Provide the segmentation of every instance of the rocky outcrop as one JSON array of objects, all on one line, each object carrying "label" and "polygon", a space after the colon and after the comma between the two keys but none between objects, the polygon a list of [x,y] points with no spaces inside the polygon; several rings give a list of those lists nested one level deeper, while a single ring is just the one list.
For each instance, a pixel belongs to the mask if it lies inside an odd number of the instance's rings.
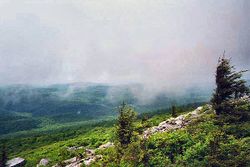
[{"label": "rocky outcrop", "polygon": [[193,111],[189,113],[182,115],[179,116],[175,118],[171,118],[167,120],[162,122],[157,126],[152,127],[147,129],[143,134],[143,138],[147,138],[151,135],[158,132],[166,132],[182,128],[186,126],[191,123],[192,120],[201,116],[207,112],[207,111],[211,111],[212,107],[209,105],[204,106],[206,107],[199,107]]},{"label": "rocky outcrop", "polygon": [[[194,119],[198,118],[209,111],[212,111],[212,107],[211,105],[207,105],[203,107],[199,107],[193,111],[189,113],[181,115],[175,118],[171,118],[165,121],[161,122],[158,126],[152,127],[144,131],[142,138],[147,138],[151,135],[158,132],[166,132],[182,128],[186,126],[191,123]],[[92,162],[102,158],[101,154],[100,156],[95,154],[96,150],[101,150],[109,148],[114,146],[114,143],[108,142],[108,143],[101,145],[96,149],[85,149],[85,154],[86,156],[84,158],[76,157],[63,161],[66,165],[66,167],[79,167],[83,164],[87,165],[85,166],[90,166]],[[84,147],[69,147],[68,150],[76,150],[81,149]],[[61,167],[57,165],[53,167]]]},{"label": "rocky outcrop", "polygon": [[18,157],[13,159],[12,159],[8,161],[7,161],[6,165],[8,166],[6,167],[24,167],[26,163],[26,160],[22,158]]}]

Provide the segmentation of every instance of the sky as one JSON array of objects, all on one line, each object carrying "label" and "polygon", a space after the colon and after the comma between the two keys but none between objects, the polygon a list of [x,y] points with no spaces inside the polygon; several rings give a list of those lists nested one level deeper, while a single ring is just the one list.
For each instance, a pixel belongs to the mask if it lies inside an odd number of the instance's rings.
[{"label": "sky", "polygon": [[227,56],[232,58],[232,62],[239,69],[250,68],[250,0],[208,0],[204,1],[196,0],[88,0],[0,0],[0,84],[47,84],[81,82],[90,82],[115,84],[134,83],[140,83],[156,89],[178,89],[198,84],[213,83],[215,70],[219,55],[220,57],[225,49]]}]

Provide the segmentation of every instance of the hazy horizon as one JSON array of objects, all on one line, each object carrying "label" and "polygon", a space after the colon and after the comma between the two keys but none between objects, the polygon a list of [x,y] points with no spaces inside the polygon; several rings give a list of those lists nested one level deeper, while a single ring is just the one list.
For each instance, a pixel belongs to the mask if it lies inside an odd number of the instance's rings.
[{"label": "hazy horizon", "polygon": [[[110,0],[98,1],[73,1],[68,0],[56,1],[25,0],[21,2],[16,0],[0,2],[0,85],[16,84],[47,85],[65,83],[88,82],[114,84],[140,83],[157,91],[164,89],[182,89],[198,84],[213,83],[215,70],[218,58],[226,49],[226,55],[232,58],[232,63],[239,69],[249,68],[250,62],[250,10],[250,1],[244,0],[227,0],[217,1],[213,0],[203,1],[193,0],[189,1],[163,0],[152,1],[148,0],[136,1],[129,0],[125,1]],[[250,78],[249,72],[244,76]]]}]

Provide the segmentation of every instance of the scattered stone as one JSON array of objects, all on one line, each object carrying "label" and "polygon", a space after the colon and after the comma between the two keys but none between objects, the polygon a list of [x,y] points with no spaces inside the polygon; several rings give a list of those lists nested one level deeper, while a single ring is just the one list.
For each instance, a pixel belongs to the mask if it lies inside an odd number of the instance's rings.
[{"label": "scattered stone", "polygon": [[91,149],[86,149],[85,152],[87,156],[94,156],[95,154],[95,150]]},{"label": "scattered stone", "polygon": [[74,151],[82,149],[84,149],[84,147],[82,146],[79,147],[75,146],[71,146],[73,147],[68,147],[67,150],[70,151]]},{"label": "scattered stone", "polygon": [[88,166],[93,162],[96,160],[96,156],[92,156],[84,159],[84,163],[87,167]]},{"label": "scattered stone", "polygon": [[16,158],[14,158],[8,161],[7,161],[6,165],[8,166],[6,167],[24,167],[26,163],[26,160],[22,158],[18,157]]},{"label": "scattered stone", "polygon": [[77,147],[77,150],[86,148],[83,146],[79,146],[81,147]]},{"label": "scattered stone", "polygon": [[64,163],[68,164],[69,163],[73,163],[77,161],[79,159],[77,157],[73,157],[73,158],[63,161]]},{"label": "scattered stone", "polygon": [[[175,118],[171,118],[167,120],[162,122],[157,126],[152,127],[145,130],[143,134],[143,138],[147,138],[151,135],[158,132],[166,132],[182,128],[189,124],[194,119],[201,116],[207,112],[212,110],[212,106],[210,105],[205,106],[207,107],[199,107],[195,110],[187,114],[184,114],[179,116]],[[92,162],[102,158],[102,156],[100,155],[95,155],[95,153],[96,149],[87,149],[85,150],[86,156],[86,157],[82,159],[82,157],[74,157],[63,162],[67,164],[66,167],[80,167],[83,163],[87,166],[90,166]],[[114,145],[114,143],[109,142],[107,143],[99,146],[97,149],[104,149],[115,146]],[[80,149],[85,147],[77,147],[73,146],[75,147],[69,147],[68,150],[75,150]],[[204,108],[207,108],[207,110],[203,112]],[[58,165],[56,165],[52,167],[58,167]]]},{"label": "scattered stone", "polygon": [[115,146],[114,145],[113,143],[109,142],[105,143],[107,144],[100,145],[98,149],[105,149],[111,147]]},{"label": "scattered stone", "polygon": [[43,166],[47,166],[49,162],[49,159],[45,158],[43,158],[43,160],[42,158],[37,166],[38,167]]},{"label": "scattered stone", "polygon": [[65,166],[66,167],[81,167],[82,166],[82,162],[80,161],[76,162],[75,162]]},{"label": "scattered stone", "polygon": [[77,150],[77,147],[75,146],[71,147],[69,147],[68,146],[67,151],[73,151]]},{"label": "scattered stone", "polygon": [[[81,157],[74,157],[70,159],[63,161],[65,164],[68,164],[64,167],[80,167],[83,163],[87,166],[91,165],[90,164],[98,159],[102,158],[102,156],[100,155],[95,155],[95,150],[93,149],[86,149],[85,152],[87,157],[82,159]],[[58,167],[58,165],[54,165],[56,166],[52,166],[54,167]],[[110,143],[109,145],[111,145]]]}]

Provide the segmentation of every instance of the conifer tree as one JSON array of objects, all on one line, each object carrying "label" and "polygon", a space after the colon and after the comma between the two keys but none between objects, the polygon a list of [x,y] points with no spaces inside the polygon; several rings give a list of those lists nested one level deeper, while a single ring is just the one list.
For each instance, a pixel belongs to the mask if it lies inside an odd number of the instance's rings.
[{"label": "conifer tree", "polygon": [[119,108],[119,112],[118,121],[116,129],[116,136],[117,140],[121,146],[126,146],[131,143],[133,135],[134,129],[134,123],[136,116],[136,114],[134,110],[123,102],[123,103]]},{"label": "conifer tree", "polygon": [[247,71],[240,71],[238,72],[234,71],[234,66],[230,65],[230,59],[227,59],[224,54],[222,58],[219,58],[218,64],[216,72],[216,88],[211,101],[215,110],[217,115],[223,114],[224,113],[228,113],[231,107],[229,107],[229,102],[232,100],[240,99],[239,98],[249,94],[249,87],[246,86],[246,81],[242,79],[241,80],[242,74]]},{"label": "conifer tree", "polygon": [[173,104],[171,112],[172,117],[177,117],[176,108],[175,104],[174,106]]}]

